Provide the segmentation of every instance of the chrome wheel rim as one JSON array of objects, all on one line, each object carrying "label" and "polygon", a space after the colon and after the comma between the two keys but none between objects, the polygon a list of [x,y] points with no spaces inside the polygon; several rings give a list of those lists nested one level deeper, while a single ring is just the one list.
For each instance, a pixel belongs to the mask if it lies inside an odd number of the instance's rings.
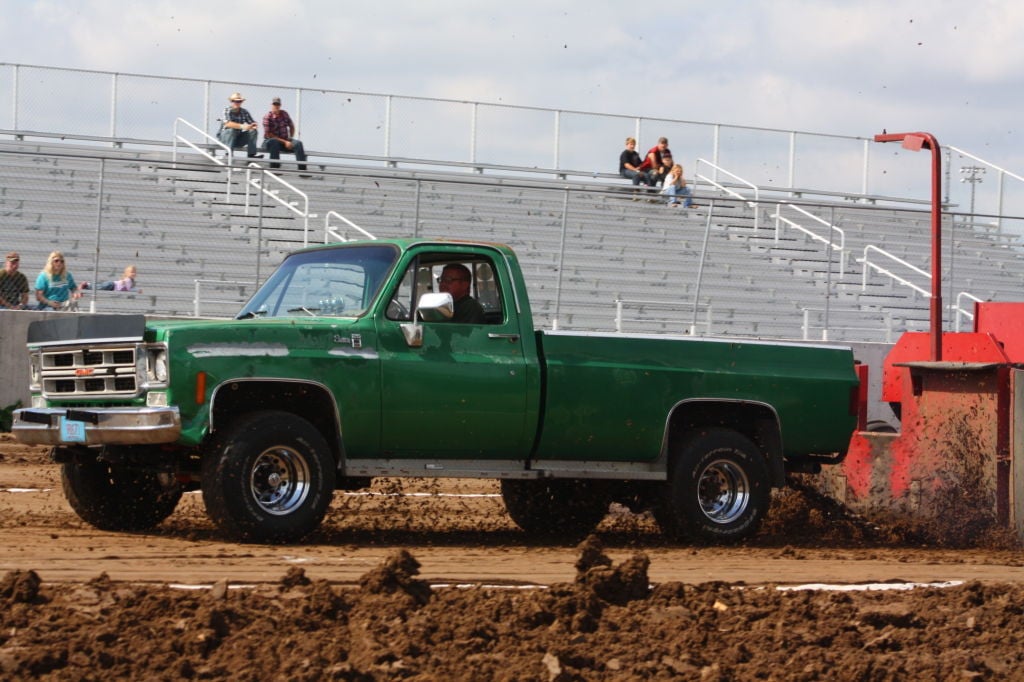
[{"label": "chrome wheel rim", "polygon": [[699,476],[697,492],[700,508],[707,518],[719,524],[727,524],[739,519],[748,506],[751,494],[749,482],[744,470],[729,460],[716,460],[708,465]]},{"label": "chrome wheel rim", "polygon": [[267,449],[258,456],[252,467],[250,477],[250,492],[257,505],[266,513],[277,516],[287,515],[302,506],[310,491],[311,480],[309,464],[297,450],[282,446]]}]

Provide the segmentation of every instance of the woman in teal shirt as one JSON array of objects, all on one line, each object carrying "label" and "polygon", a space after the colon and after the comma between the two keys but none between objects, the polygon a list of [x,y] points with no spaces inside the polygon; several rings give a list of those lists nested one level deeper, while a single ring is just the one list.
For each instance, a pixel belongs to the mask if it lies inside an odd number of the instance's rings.
[{"label": "woman in teal shirt", "polygon": [[78,299],[81,295],[71,273],[67,271],[63,254],[59,251],[54,251],[49,256],[46,264],[38,276],[35,283],[35,292],[38,303],[36,307],[39,311],[50,309],[59,310],[67,306],[72,299]]}]

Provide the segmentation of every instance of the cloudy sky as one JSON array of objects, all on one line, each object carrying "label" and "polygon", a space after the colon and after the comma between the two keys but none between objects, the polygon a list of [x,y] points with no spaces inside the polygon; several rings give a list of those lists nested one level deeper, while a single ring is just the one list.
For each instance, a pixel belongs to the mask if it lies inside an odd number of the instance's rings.
[{"label": "cloudy sky", "polygon": [[1024,148],[1017,128],[1024,72],[1024,4],[1005,0],[800,0],[691,2],[658,3],[455,0],[360,2],[341,0],[247,0],[231,3],[186,0],[135,2],[115,0],[0,0],[0,61],[241,82],[261,82],[354,91],[446,98],[866,136],[881,131],[921,130],[1018,172],[1024,172]]}]

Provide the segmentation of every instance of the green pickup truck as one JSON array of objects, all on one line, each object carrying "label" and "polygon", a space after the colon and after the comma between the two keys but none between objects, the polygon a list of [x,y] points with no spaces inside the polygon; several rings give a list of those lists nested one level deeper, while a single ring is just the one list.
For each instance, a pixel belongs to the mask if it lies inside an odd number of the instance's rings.
[{"label": "green pickup truck", "polygon": [[[523,275],[513,250],[498,244],[420,240],[376,240],[313,247],[290,254],[233,320],[147,321],[143,316],[59,315],[29,325],[32,406],[16,411],[12,431],[21,442],[53,445],[68,502],[84,520],[104,530],[138,530],[153,527],[171,514],[184,491],[200,489],[209,515],[225,535],[248,542],[293,542],[319,526],[335,491],[366,488],[374,477],[469,477],[498,479],[511,519],[530,533],[575,539],[599,524],[613,502],[652,512],[663,531],[673,538],[707,541],[736,540],[754,533],[768,508],[771,488],[785,485],[787,472],[812,472],[842,459],[856,423],[858,380],[850,348],[750,340],[535,331]],[[442,269],[467,274],[476,318],[456,323],[465,302],[438,290]]]}]

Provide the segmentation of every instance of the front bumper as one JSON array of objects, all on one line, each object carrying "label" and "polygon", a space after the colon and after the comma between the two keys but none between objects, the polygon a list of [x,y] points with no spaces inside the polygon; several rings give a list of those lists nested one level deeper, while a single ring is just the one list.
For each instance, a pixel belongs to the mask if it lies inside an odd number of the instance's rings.
[{"label": "front bumper", "polygon": [[178,407],[112,407],[108,408],[25,408],[13,411],[12,432],[19,442],[29,444],[52,445],[130,445],[172,443],[179,438],[181,431],[181,421]]}]

